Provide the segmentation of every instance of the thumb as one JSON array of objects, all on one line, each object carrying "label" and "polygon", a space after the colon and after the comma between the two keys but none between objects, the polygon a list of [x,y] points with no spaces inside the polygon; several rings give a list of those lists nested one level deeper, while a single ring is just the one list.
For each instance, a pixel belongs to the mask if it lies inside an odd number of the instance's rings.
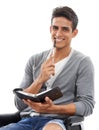
[{"label": "thumb", "polygon": [[52,100],[48,97],[45,97],[45,99],[46,103],[51,105],[52,104],[53,104]]}]

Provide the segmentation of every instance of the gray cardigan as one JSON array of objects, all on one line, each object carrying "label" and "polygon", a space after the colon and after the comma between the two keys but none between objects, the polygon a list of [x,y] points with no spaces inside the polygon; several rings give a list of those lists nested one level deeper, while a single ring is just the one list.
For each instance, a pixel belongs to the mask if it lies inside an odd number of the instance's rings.
[{"label": "gray cardigan", "polygon": [[[52,86],[53,87],[59,86],[60,87],[63,94],[64,95],[60,98],[54,101],[55,104],[68,104],[74,102],[74,103],[76,107],[76,111],[75,115],[78,115],[87,116],[91,114],[92,114],[95,102],[94,101],[94,68],[92,63],[89,57],[84,55],[81,53],[75,50],[74,51],[72,55],[66,64],[61,72],[57,77],[54,82]],[[30,58],[26,65],[24,77],[20,86],[23,89],[28,87],[36,78],[39,74],[41,65],[46,59],[48,55],[50,50],[34,55],[31,57]],[[26,105],[19,99],[16,96],[15,99],[15,104],[18,109],[19,110],[21,111],[21,115],[31,113],[32,109]],[[50,114],[41,114],[44,116],[51,116],[53,117],[58,116],[60,117],[64,115]],[[75,97],[75,89],[77,89],[76,98]],[[45,86],[43,86],[41,91],[43,91],[43,90]]]}]

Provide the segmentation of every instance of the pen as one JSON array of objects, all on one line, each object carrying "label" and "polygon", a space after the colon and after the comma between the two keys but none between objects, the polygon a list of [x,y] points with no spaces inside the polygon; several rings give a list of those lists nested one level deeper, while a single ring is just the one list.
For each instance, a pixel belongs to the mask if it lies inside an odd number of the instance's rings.
[{"label": "pen", "polygon": [[55,49],[56,43],[56,39],[54,39],[54,42],[52,52],[52,62],[54,65],[54,61]]}]

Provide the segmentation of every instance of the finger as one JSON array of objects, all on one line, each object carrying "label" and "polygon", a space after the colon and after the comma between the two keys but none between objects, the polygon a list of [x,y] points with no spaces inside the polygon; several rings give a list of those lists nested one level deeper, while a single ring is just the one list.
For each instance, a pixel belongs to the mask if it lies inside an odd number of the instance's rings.
[{"label": "finger", "polygon": [[46,60],[46,64],[50,64],[48,63],[53,64],[53,62],[52,62],[54,58],[55,57],[50,57],[50,58]]},{"label": "finger", "polygon": [[24,100],[23,98],[24,103],[28,105],[29,105],[29,106],[34,104],[34,102],[28,99],[29,100]]},{"label": "finger", "polygon": [[55,75],[55,71],[50,71],[49,74],[49,76],[53,75],[54,76]]},{"label": "finger", "polygon": [[29,100],[27,99],[28,100],[24,99],[23,98],[23,102],[27,104],[28,102],[29,104]]},{"label": "finger", "polygon": [[24,99],[23,98],[23,102],[28,105],[29,105],[28,101]]},{"label": "finger", "polygon": [[46,71],[55,71],[55,67],[54,66],[50,66],[46,68]]},{"label": "finger", "polygon": [[43,63],[41,68],[50,67],[55,67],[55,65],[51,62],[53,61],[47,61]]},{"label": "finger", "polygon": [[45,100],[47,104],[52,105],[53,104],[52,100],[48,97],[45,97]]}]

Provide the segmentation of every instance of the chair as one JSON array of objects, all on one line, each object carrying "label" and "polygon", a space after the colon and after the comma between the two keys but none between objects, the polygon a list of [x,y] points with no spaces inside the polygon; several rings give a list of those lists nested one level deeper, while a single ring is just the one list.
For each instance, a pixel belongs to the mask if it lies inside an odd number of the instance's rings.
[{"label": "chair", "polygon": [[[64,120],[64,124],[65,124],[67,130],[83,130],[82,127],[82,122],[84,119],[84,117],[80,116],[71,116],[69,117]],[[14,113],[8,114],[0,114],[0,127],[1,127],[10,123],[14,123],[18,122],[21,118],[20,116],[20,112],[19,111]]]}]

